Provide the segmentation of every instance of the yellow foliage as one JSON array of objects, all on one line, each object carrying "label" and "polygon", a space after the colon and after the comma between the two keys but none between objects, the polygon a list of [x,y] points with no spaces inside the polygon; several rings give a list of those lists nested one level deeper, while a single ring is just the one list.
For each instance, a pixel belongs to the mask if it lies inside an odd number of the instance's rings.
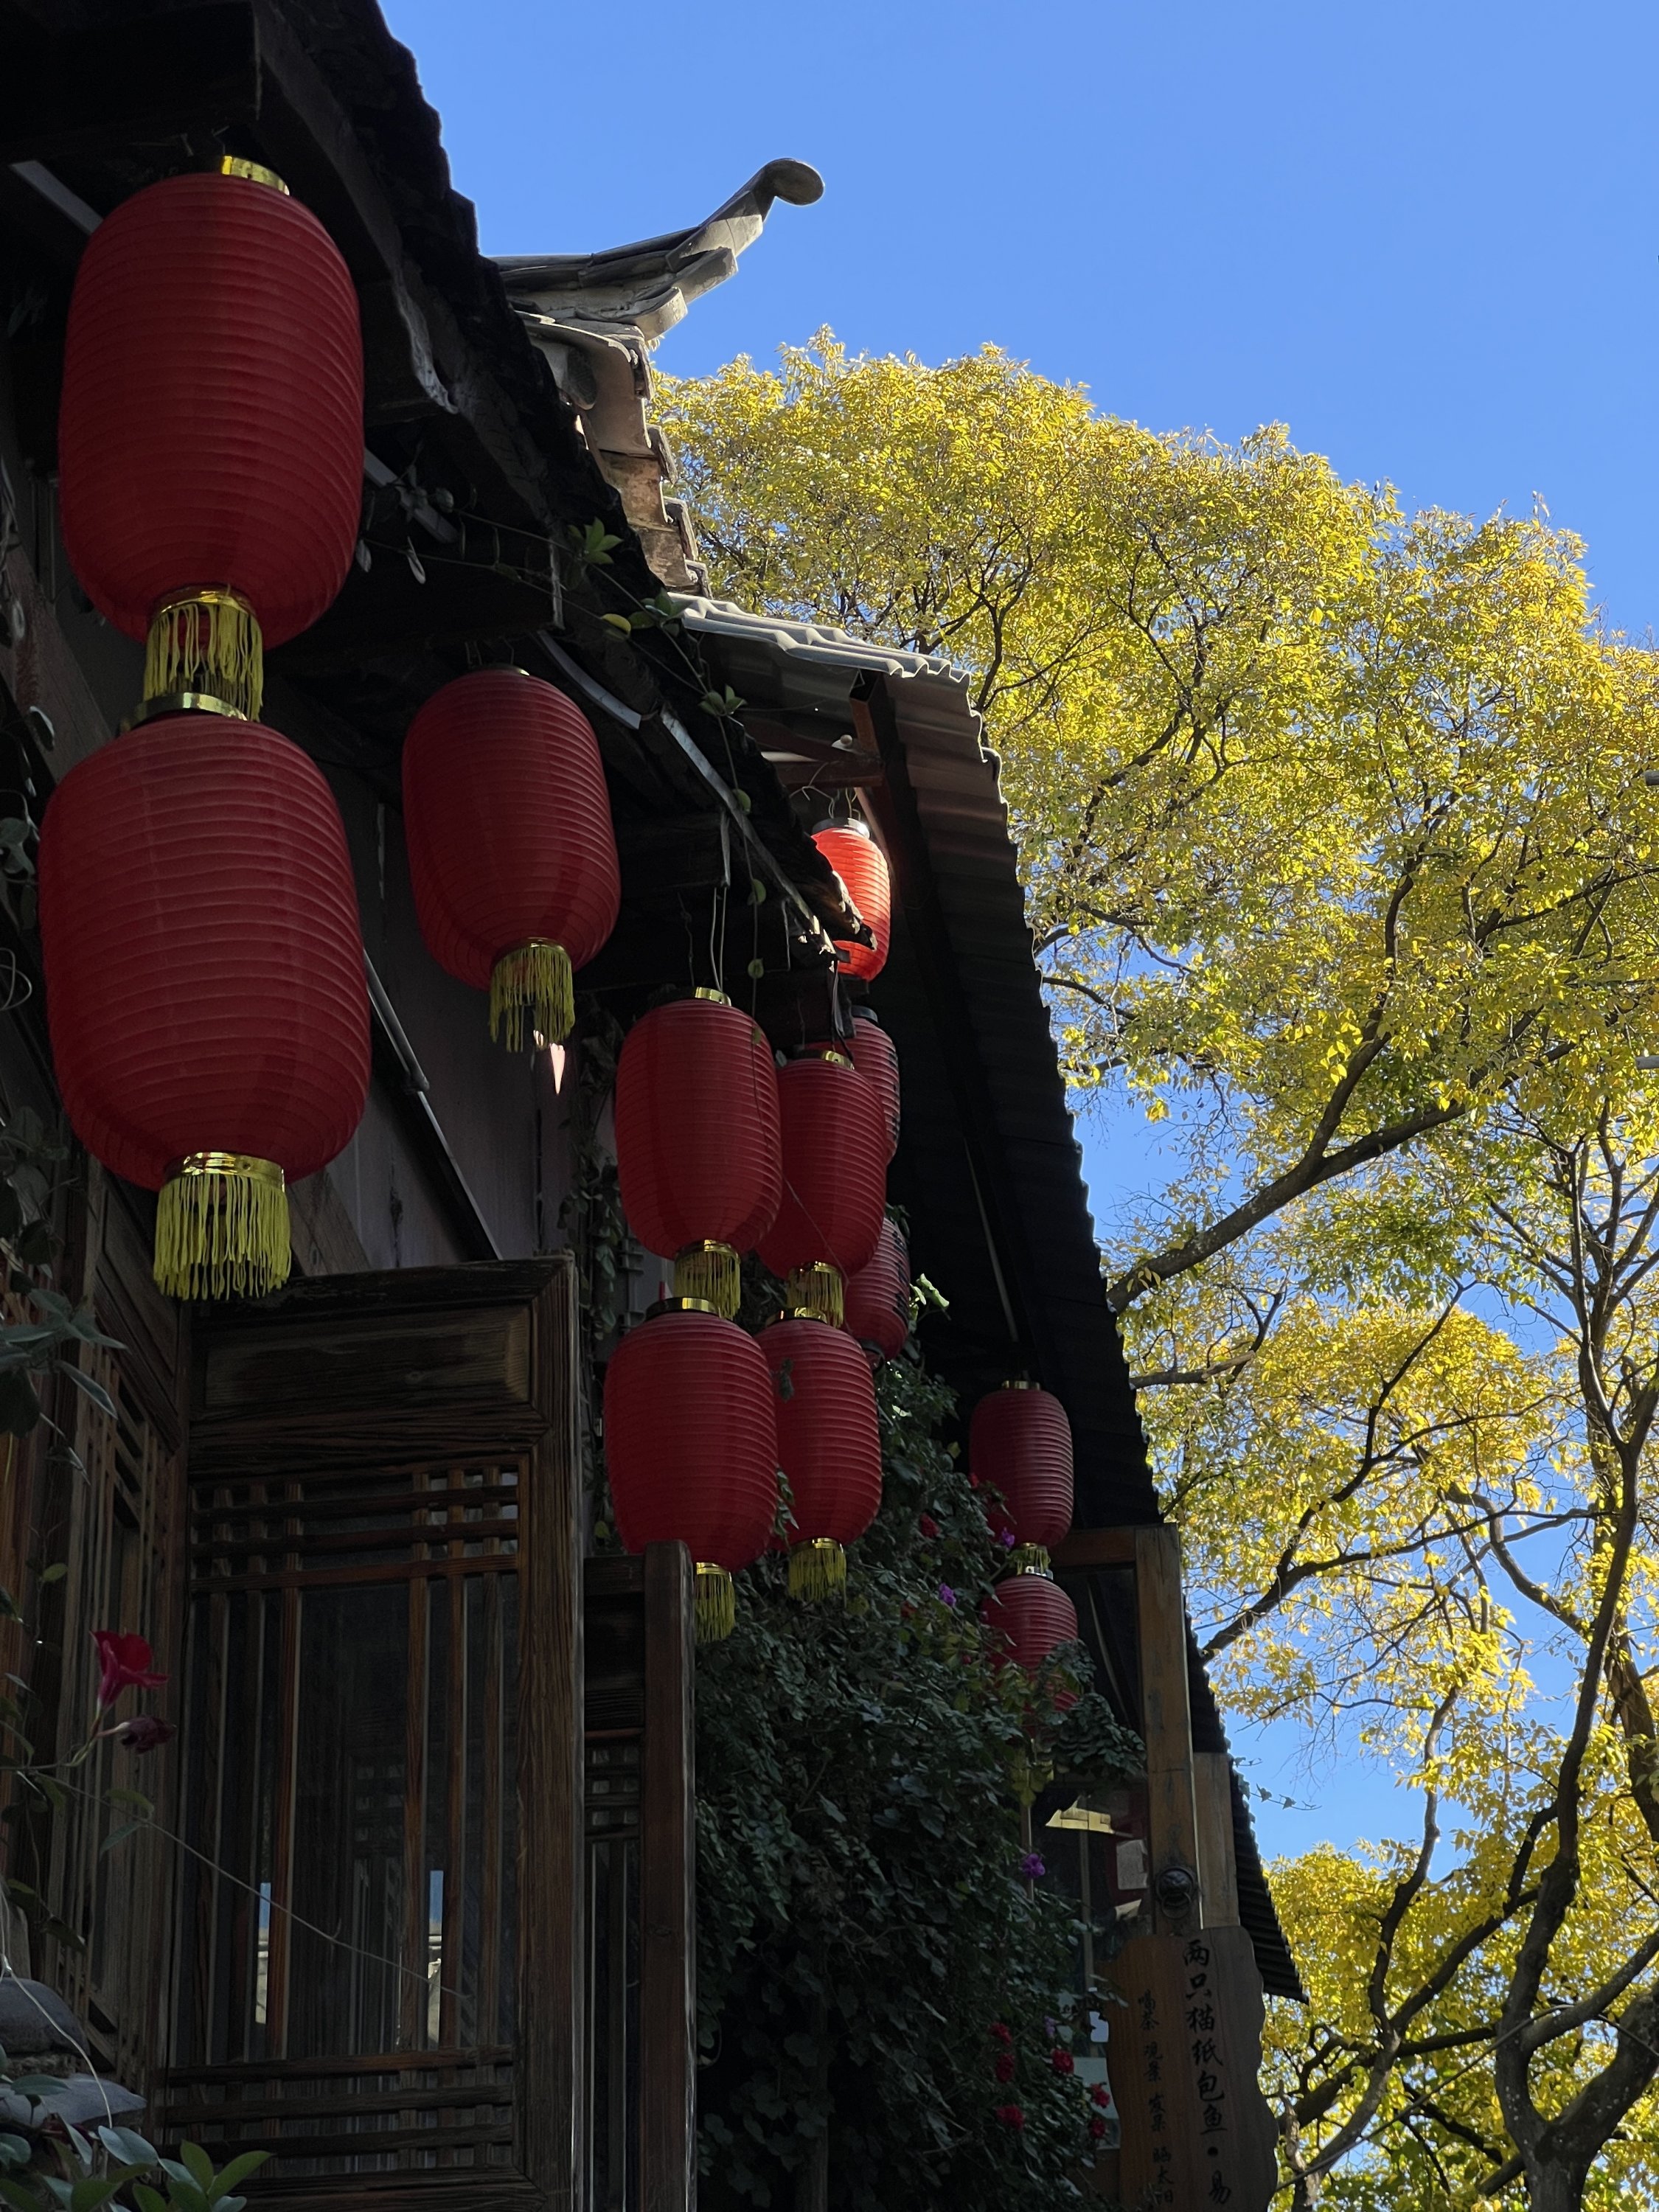
[{"label": "yellow foliage", "polygon": [[1160,1482],[1182,1531],[1197,1625],[1231,1712],[1324,1730],[1401,1778],[1399,1838],[1279,1864],[1273,1885],[1311,2002],[1273,2008],[1266,2077],[1284,2112],[1286,2182],[1353,2212],[1515,2212],[1516,2142],[1589,2144],[1584,2204],[1659,2207],[1659,2100],[1639,2064],[1600,2115],[1578,2099],[1659,2039],[1659,1749],[1646,1679],[1659,1661],[1659,1516],[1643,1490],[1659,1395],[1659,1091],[1640,1062],[1659,1048],[1659,655],[1603,634],[1589,605],[1578,542],[1540,518],[1403,513],[1389,489],[1351,485],[1273,427],[1230,446],[1117,422],[993,349],[942,366],[850,357],[825,333],[766,370],[745,360],[661,393],[720,592],[962,665],[1000,757],[1037,947],[1073,1085],[1133,1097],[1180,1150],[1174,1183],[1116,1238],[1111,1273]]}]

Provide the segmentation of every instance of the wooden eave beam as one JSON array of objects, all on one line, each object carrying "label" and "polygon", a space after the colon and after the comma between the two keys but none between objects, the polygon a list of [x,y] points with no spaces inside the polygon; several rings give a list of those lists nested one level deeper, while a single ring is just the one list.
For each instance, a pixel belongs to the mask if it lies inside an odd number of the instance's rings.
[{"label": "wooden eave beam", "polygon": [[22,43],[0,76],[0,162],[167,151],[176,163],[179,140],[198,144],[232,128],[251,131],[265,157],[331,233],[359,289],[367,347],[371,419],[439,418],[465,448],[465,469],[501,519],[549,529],[557,514],[548,458],[465,336],[448,306],[409,261],[398,216],[345,109],[272,0],[210,0],[174,13],[119,16],[89,29]]},{"label": "wooden eave beam", "polygon": [[0,80],[0,163],[71,158],[105,152],[112,142],[157,144],[201,129],[252,124],[258,110],[259,70],[255,22],[246,0],[210,0],[210,4],[108,22],[95,30],[34,37],[21,47],[11,46]]}]

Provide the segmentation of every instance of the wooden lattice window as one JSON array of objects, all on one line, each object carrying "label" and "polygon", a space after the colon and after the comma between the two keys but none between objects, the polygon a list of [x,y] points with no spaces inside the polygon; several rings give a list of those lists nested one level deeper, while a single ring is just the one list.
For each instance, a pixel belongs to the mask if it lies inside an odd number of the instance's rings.
[{"label": "wooden lattice window", "polygon": [[[164,1714],[175,1710],[183,1509],[179,1310],[154,1290],[147,1231],[120,1185],[93,1168],[86,1214],[86,1279],[99,1325],[119,1346],[84,1351],[82,1363],[115,1407],[113,1418],[84,1395],[60,1389],[56,1407],[69,1433],[49,1449],[54,1504],[37,1540],[44,1557],[68,1563],[68,1578],[40,1598],[46,1653],[59,1662],[35,1675],[40,1729],[52,1729],[64,1753],[82,1742],[94,1716],[98,1666],[91,1632],[103,1627],[145,1634],[170,1685],[143,1702]],[[139,1760],[106,1739],[63,1781],[63,1808],[53,1819],[39,1873],[26,1847],[20,1854],[57,1918],[83,1938],[82,1948],[48,1943],[40,1964],[86,2023],[95,2063],[140,2094],[149,2094],[164,2043],[169,1858],[165,1834],[110,1799],[109,1790],[139,1787],[155,1801],[164,1825],[171,1812],[174,1755],[166,1749]]]},{"label": "wooden lattice window", "polygon": [[374,2191],[433,2191],[465,2203],[568,2192],[576,2166],[580,1804],[573,1304],[566,1261],[319,1281],[204,1332],[192,1388],[188,1694],[173,2048],[167,2129],[222,2147],[270,2148],[261,2194],[356,2205]]}]

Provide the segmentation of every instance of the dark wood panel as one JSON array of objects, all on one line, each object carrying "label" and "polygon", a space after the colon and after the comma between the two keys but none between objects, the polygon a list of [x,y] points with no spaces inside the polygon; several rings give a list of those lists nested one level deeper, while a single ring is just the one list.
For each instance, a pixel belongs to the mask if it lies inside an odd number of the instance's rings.
[{"label": "dark wood panel", "polygon": [[584,2011],[583,1953],[582,1626],[580,1530],[580,1412],[577,1295],[574,1261],[563,1254],[558,1270],[535,1308],[537,1373],[551,1397],[550,1416],[526,1490],[519,1776],[522,1843],[520,1912],[520,2159],[524,2172],[544,2191],[550,2212],[576,2212],[582,2131],[580,2112]]},{"label": "dark wood panel", "polygon": [[461,1393],[470,1403],[525,1405],[529,1401],[530,1318],[523,1307],[500,1311],[461,1310],[432,1317],[361,1326],[346,1335],[328,1324],[312,1329],[285,1328],[210,1345],[203,1375],[199,1411],[204,1417],[289,1418],[299,1402],[308,1403],[308,1418],[323,1404],[337,1412],[386,1412],[389,1404],[423,1404]]},{"label": "dark wood panel", "polygon": [[258,61],[252,10],[242,0],[212,0],[212,4],[101,22],[93,30],[60,34],[29,56],[29,67],[9,67],[0,77],[0,163],[107,150],[110,144],[153,144],[203,127],[251,121],[258,109]]},{"label": "dark wood panel", "polygon": [[684,1544],[650,1546],[644,1559],[645,1712],[641,1783],[641,1913],[642,1926],[641,1980],[641,2212],[684,2212],[696,2199],[696,2106],[694,1693],[695,1678],[693,1567]]}]

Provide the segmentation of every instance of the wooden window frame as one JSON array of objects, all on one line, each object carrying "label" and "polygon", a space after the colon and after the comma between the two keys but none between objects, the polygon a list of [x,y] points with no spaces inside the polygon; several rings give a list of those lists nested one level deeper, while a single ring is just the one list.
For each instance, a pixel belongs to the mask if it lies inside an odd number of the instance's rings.
[{"label": "wooden window frame", "polygon": [[[263,2203],[326,2212],[378,2201],[482,2212],[520,2203],[572,2212],[580,2202],[581,2036],[581,1620],[578,1510],[580,1462],[576,1268],[568,1253],[532,1261],[416,1270],[298,1283],[256,1308],[218,1311],[198,1324],[191,1379],[188,1482],[193,1497],[210,1498],[216,1486],[308,1463],[362,1462],[366,1468],[517,1458],[526,1462],[519,1510],[517,2002],[513,2059],[512,2165],[271,2177],[250,2185]],[[445,2054],[414,2048],[362,2058],[252,2061],[233,2069],[257,2110],[220,2139],[240,2150],[271,2143],[283,2080],[399,2070],[428,2074]],[[170,2075],[174,2112],[198,2112],[204,2076],[227,2072],[179,2053]],[[384,2092],[441,2120],[444,2092]],[[488,2081],[454,2093],[468,2109],[491,2102]],[[190,2130],[163,2121],[169,2137]]]}]

